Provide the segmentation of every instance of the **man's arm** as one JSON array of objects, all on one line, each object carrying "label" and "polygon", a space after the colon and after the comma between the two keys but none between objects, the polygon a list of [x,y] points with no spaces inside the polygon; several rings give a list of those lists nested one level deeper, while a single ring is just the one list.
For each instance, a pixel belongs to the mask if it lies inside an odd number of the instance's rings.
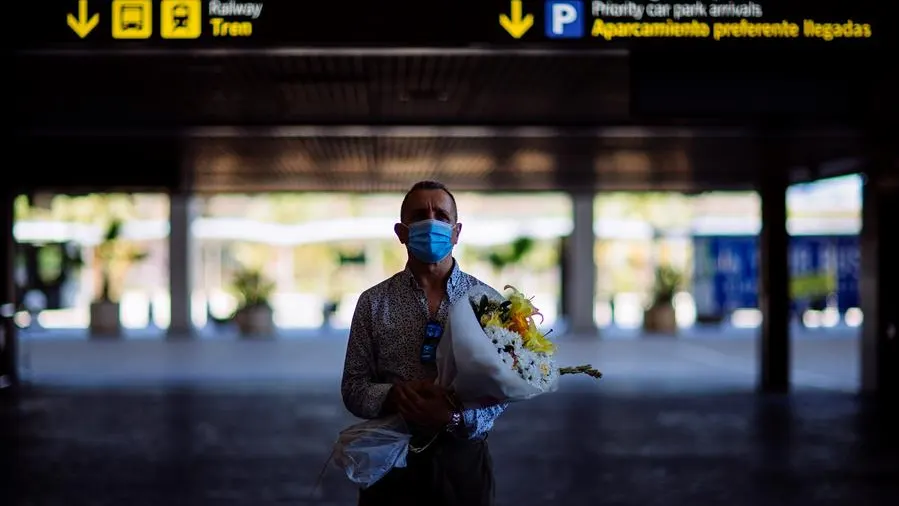
[{"label": "man's arm", "polygon": [[487,434],[492,428],[496,419],[505,411],[507,405],[506,403],[486,407],[466,409],[461,413],[466,434],[469,438],[477,438]]},{"label": "man's arm", "polygon": [[341,386],[342,398],[347,409],[354,415],[361,418],[370,419],[376,418],[381,415],[383,405],[393,385],[387,383],[376,383],[377,374],[375,369],[376,363],[374,352],[370,302],[367,294],[363,293],[359,298],[353,315],[347,349]]}]

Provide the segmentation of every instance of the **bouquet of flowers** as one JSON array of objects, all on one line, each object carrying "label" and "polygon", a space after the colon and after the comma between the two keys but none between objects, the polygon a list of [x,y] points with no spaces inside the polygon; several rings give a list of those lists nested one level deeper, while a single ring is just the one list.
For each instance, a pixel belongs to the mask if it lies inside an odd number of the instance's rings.
[{"label": "bouquet of flowers", "polygon": [[507,285],[504,289],[512,292],[507,298],[486,287],[476,286],[470,290],[465,302],[456,303],[450,311],[448,327],[438,349],[438,383],[452,389],[466,406],[526,400],[557,389],[559,377],[566,374],[585,374],[601,379],[602,373],[588,365],[558,368],[554,358],[556,346],[538,328],[537,318],[542,316],[531,300],[512,286]]},{"label": "bouquet of flowers", "polygon": [[[451,308],[447,328],[437,349],[438,384],[453,391],[466,408],[480,407],[494,404],[526,400],[557,389],[559,376],[569,374],[586,374],[597,379],[602,377],[601,372],[588,365],[573,367],[558,367],[554,359],[555,345],[539,330],[535,318],[543,318],[531,300],[512,286],[504,287],[512,293],[506,298],[487,286],[476,286]],[[410,435],[399,415],[383,419],[369,420],[352,426],[342,431],[332,453],[333,461],[345,472],[349,479],[365,488],[376,482],[394,467],[404,467],[410,446]]]}]

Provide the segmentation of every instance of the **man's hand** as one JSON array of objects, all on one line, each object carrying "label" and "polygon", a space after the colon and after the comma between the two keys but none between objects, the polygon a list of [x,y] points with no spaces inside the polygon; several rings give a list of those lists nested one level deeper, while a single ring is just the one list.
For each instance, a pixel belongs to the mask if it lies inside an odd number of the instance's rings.
[{"label": "man's hand", "polygon": [[408,421],[432,429],[440,429],[451,423],[453,407],[447,397],[447,390],[428,381],[412,381],[395,384],[389,393],[389,399],[398,412]]}]

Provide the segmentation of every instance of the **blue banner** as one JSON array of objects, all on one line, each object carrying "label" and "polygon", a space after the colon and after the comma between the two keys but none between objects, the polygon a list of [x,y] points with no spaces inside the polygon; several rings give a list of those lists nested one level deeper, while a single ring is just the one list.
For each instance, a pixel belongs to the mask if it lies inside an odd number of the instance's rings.
[{"label": "blue banner", "polygon": [[[698,315],[722,316],[740,308],[757,308],[759,268],[758,255],[758,238],[754,236],[706,236],[694,238],[694,295]],[[852,307],[858,307],[860,265],[859,242],[857,236],[796,236],[791,238],[789,261],[791,280],[791,289],[796,295],[791,305],[794,311],[803,311],[812,300],[835,295],[840,312]]]},{"label": "blue banner", "polygon": [[837,274],[837,298],[838,306],[841,312],[854,307],[860,307],[860,289],[859,285],[861,273],[861,264],[860,244],[858,236],[844,236],[836,238]]},{"label": "blue banner", "polygon": [[714,236],[712,237],[699,237],[694,239],[694,297],[696,301],[697,313],[701,315],[720,316],[739,308],[757,307],[758,252],[756,236]]}]

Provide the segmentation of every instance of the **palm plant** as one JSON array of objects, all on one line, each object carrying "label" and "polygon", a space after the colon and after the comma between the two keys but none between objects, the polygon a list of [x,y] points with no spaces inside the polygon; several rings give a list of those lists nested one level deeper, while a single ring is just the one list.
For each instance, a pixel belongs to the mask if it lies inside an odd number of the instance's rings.
[{"label": "palm plant", "polygon": [[684,279],[683,275],[676,269],[670,266],[664,265],[657,267],[655,273],[655,281],[653,291],[653,299],[655,304],[671,304],[675,295],[682,287]]},{"label": "palm plant", "polygon": [[270,307],[270,299],[276,288],[275,283],[269,281],[265,278],[260,270],[242,267],[235,273],[232,285],[232,290],[235,294],[238,300],[238,310],[262,307]]},{"label": "palm plant", "polygon": [[100,294],[97,300],[101,302],[114,302],[112,283],[114,274],[120,274],[133,264],[144,260],[149,254],[122,240],[122,231],[123,221],[114,218],[109,224],[102,240],[95,248],[95,254],[100,271],[101,281]]},{"label": "palm plant", "polygon": [[510,244],[504,247],[495,249],[487,254],[486,258],[499,276],[507,266],[519,263],[534,250],[535,243],[533,239],[529,237],[519,237]]}]

